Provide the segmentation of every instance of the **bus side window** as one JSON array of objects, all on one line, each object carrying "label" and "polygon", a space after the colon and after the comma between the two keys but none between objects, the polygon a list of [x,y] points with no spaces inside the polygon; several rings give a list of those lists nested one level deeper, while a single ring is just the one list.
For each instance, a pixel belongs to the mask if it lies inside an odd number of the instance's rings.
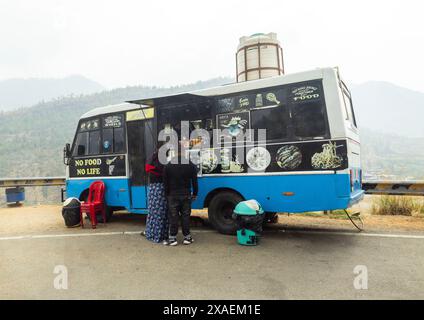
[{"label": "bus side window", "polygon": [[89,134],[89,155],[95,155],[100,153],[100,131],[98,130],[94,131],[90,131]]},{"label": "bus side window", "polygon": [[87,155],[89,142],[89,132],[81,132],[79,133],[78,133],[75,144],[73,154],[73,156],[82,156]]},{"label": "bus side window", "polygon": [[323,108],[321,101],[317,101],[300,103],[298,104],[292,104],[291,111],[291,115],[294,133],[295,136],[301,138],[316,138],[320,137],[324,138],[326,135],[325,116]]},{"label": "bus side window", "polygon": [[285,106],[281,105],[275,107],[252,110],[250,115],[251,117],[252,129],[266,129],[266,135],[267,141],[273,140],[286,139],[287,137],[287,132],[288,122],[285,113]]},{"label": "bus side window", "polygon": [[114,128],[114,152],[116,153],[120,153],[125,152],[125,141],[124,128],[122,127],[120,128]]}]

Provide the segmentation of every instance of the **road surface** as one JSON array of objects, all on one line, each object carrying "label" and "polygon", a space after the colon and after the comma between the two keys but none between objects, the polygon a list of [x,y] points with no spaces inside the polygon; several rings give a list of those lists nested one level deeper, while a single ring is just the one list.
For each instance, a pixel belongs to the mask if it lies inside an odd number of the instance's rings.
[{"label": "road surface", "polygon": [[[235,237],[218,234],[198,219],[194,221],[193,231],[195,244],[188,246],[167,247],[149,242],[139,235],[144,226],[144,219],[137,216],[118,215],[113,223],[99,225],[97,230],[75,228],[67,229],[61,225],[35,219],[31,222],[32,229],[22,223],[16,214],[10,223],[22,224],[22,229],[12,231],[0,228],[0,299],[424,299],[424,233],[356,233],[349,225],[343,230],[310,228],[304,229],[277,224],[266,230],[260,245],[256,247],[243,247],[237,244]],[[367,281],[361,278],[362,289],[355,288],[355,279],[358,275],[362,277],[367,275]]]}]

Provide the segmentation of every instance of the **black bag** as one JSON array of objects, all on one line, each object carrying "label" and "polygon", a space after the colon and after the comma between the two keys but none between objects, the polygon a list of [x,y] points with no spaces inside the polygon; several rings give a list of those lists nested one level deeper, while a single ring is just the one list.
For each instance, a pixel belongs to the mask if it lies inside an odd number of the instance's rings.
[{"label": "black bag", "polygon": [[80,201],[76,198],[69,198],[67,199],[66,199],[63,205],[62,211],[62,215],[64,219],[66,227],[71,227],[78,226],[80,223]]}]

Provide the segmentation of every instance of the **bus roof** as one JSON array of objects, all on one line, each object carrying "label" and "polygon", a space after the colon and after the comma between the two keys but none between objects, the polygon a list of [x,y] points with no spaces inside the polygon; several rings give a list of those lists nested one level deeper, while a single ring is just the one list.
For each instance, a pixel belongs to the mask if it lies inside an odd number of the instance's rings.
[{"label": "bus roof", "polygon": [[185,99],[194,100],[196,96],[200,98],[199,96],[205,97],[218,95],[222,95],[240,92],[269,87],[292,83],[306,81],[314,79],[322,79],[325,73],[329,72],[333,73],[337,72],[335,68],[318,68],[313,70],[295,73],[267,78],[218,86],[174,95],[151,98],[147,98],[128,101],[127,102],[141,105],[156,106],[172,103],[177,103]]},{"label": "bus roof", "polygon": [[123,111],[127,111],[136,109],[140,109],[140,105],[131,103],[124,102],[126,103],[114,104],[116,105],[111,105],[95,108],[87,112],[81,116],[81,119],[95,116],[103,114],[112,113]]},{"label": "bus roof", "polygon": [[222,95],[240,92],[269,87],[292,83],[306,81],[314,79],[320,79],[324,77],[324,74],[329,73],[335,74],[337,72],[336,68],[317,68],[317,69],[267,78],[237,83],[223,85],[199,90],[172,95],[132,100],[118,104],[95,108],[82,115],[81,118],[87,118],[103,114],[112,113],[137,109],[145,107],[157,106],[184,102],[189,101],[203,100],[209,96]]}]

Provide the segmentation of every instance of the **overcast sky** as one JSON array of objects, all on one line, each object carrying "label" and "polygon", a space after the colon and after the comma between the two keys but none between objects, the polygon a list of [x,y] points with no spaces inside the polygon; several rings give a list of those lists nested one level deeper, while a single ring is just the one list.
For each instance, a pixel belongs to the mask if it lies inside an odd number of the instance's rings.
[{"label": "overcast sky", "polygon": [[349,1],[263,0],[190,1],[94,0],[40,0],[36,1],[0,0],[0,79],[38,77],[62,77],[72,74],[81,74],[110,88],[140,84],[160,86],[187,83],[219,76],[235,76],[235,52],[240,36],[261,32],[276,32],[284,50],[285,68],[288,73],[319,67],[340,66],[343,77],[350,82],[359,83],[371,80],[383,80],[424,92],[424,8],[423,1],[402,0],[397,1],[353,0]]}]

